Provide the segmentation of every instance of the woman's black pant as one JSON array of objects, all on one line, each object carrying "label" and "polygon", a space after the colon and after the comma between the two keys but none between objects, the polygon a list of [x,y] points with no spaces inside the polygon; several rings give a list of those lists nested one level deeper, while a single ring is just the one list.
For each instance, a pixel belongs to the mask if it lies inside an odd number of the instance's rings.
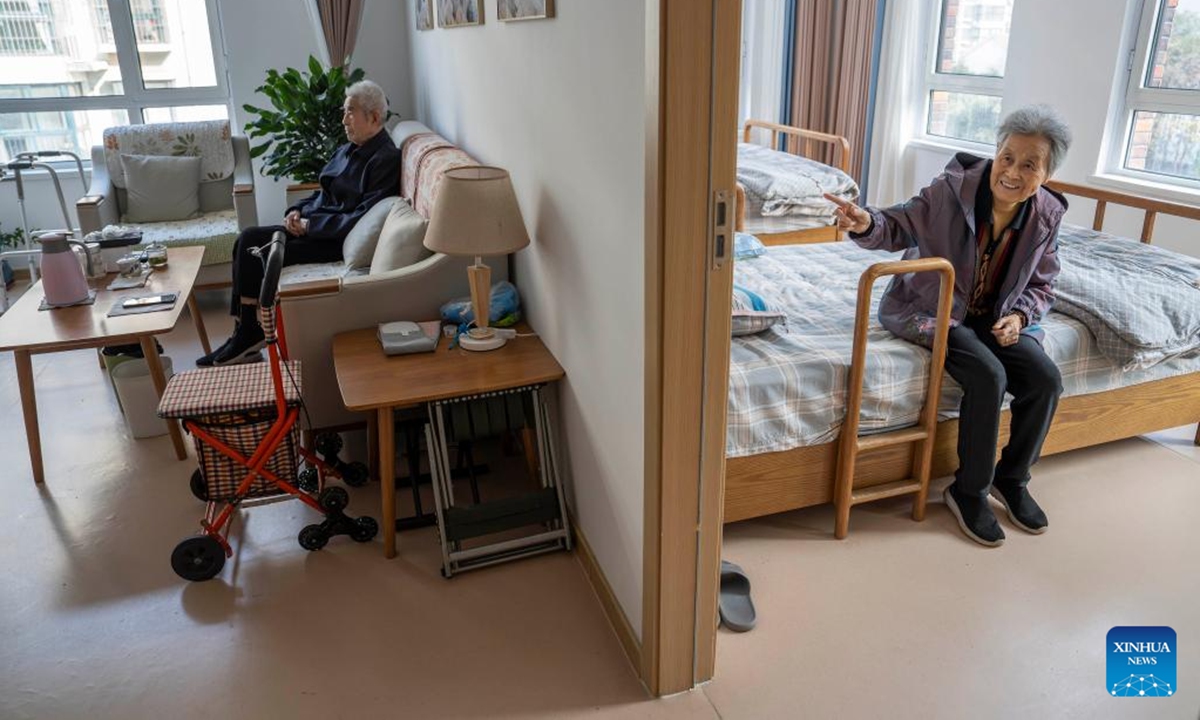
[{"label": "woman's black pant", "polygon": [[[1023,486],[1029,482],[1031,467],[1038,459],[1062,392],[1061,374],[1037,341],[1023,333],[1015,345],[1001,347],[990,331],[991,320],[984,318],[971,318],[949,331],[946,370],[962,387],[958,442],[959,469],[956,474],[956,489],[964,495],[985,497],[994,481]],[[1006,391],[1012,395],[1010,437],[998,464],[995,459],[1003,399]]]},{"label": "woman's black pant", "polygon": [[263,279],[265,257],[261,259],[250,254],[250,249],[262,247],[269,243],[276,231],[283,231],[287,237],[283,266],[310,263],[333,262],[343,259],[341,240],[332,239],[318,240],[294,236],[286,232],[283,226],[248,227],[240,233],[235,244],[232,271],[233,292],[231,302],[231,315],[239,317],[242,296],[258,299]]}]

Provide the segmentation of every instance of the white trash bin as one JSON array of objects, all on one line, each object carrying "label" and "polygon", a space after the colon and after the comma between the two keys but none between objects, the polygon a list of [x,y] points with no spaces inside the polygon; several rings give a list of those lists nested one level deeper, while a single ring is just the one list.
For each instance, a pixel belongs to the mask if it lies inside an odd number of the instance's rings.
[{"label": "white trash bin", "polygon": [[[111,370],[111,374],[127,425],[134,438],[144,438],[160,436],[168,433],[167,423],[156,415],[159,401],[147,361],[143,359],[133,359],[119,364]],[[166,379],[172,378],[172,360],[166,356],[160,357]]]}]

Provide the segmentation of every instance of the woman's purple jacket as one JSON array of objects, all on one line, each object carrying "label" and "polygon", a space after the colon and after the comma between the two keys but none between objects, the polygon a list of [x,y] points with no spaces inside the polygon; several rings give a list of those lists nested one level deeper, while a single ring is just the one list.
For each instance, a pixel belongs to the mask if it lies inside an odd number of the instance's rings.
[{"label": "woman's purple jacket", "polygon": [[[850,234],[851,239],[863,248],[904,251],[904,259],[939,257],[949,259],[955,270],[955,286],[953,296],[952,327],[962,322],[975,279],[977,256],[975,210],[976,194],[988,165],[986,159],[960,152],[947,165],[944,172],[914,198],[886,209],[867,208],[874,225],[863,235]],[[1010,264],[1001,283],[994,320],[1018,310],[1029,320],[1022,332],[1041,343],[1043,332],[1038,324],[1054,303],[1053,285],[1060,269],[1057,253],[1058,230],[1068,204],[1064,196],[1043,186],[1030,199],[1029,213],[1012,252]],[[879,318],[884,327],[896,335],[931,348],[935,323],[940,275],[932,272],[895,275],[880,304]]]}]

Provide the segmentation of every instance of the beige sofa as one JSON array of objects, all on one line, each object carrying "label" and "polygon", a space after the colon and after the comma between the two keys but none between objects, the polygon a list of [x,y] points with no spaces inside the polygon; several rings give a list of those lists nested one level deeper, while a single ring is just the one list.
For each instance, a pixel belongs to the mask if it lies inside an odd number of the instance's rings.
[{"label": "beige sofa", "polygon": [[[410,266],[374,274],[347,274],[340,264],[324,266],[298,266],[286,269],[280,294],[291,357],[301,360],[303,371],[303,392],[312,430],[341,428],[364,421],[364,416],[347,411],[342,402],[333,366],[332,341],[336,334],[351,330],[372,327],[386,321],[438,319],[441,305],[450,299],[469,295],[466,269],[474,259],[434,254]],[[437,177],[449,167],[478,163],[455,148],[456,160],[422,165],[420,157],[402,157],[403,172],[419,172],[432,166]],[[408,138],[432,131],[418,123],[405,120],[389,132],[402,152],[409,150]],[[508,279],[507,257],[487,258],[494,283]],[[411,182],[403,184],[419,187],[423,184],[436,196],[436,179],[430,177],[425,183]],[[431,205],[432,196],[414,206],[420,211]]]}]

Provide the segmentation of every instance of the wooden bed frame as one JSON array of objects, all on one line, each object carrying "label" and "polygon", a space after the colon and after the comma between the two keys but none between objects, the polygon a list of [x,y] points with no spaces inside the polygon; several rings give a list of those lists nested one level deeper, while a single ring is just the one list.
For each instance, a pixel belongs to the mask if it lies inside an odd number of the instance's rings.
[{"label": "wooden bed frame", "polygon": [[[845,137],[752,119],[744,123],[742,142],[750,143],[753,128],[765,129],[771,132],[770,149],[778,148],[781,133],[787,140],[788,152],[824,163],[823,153],[830,146],[837,148],[838,168],[850,176],[851,156],[849,140]],[[834,225],[777,233],[762,233],[755,236],[766,245],[803,244],[836,241],[841,239],[841,234]],[[744,230],[746,210],[745,190],[739,182],[736,191],[737,195],[736,230],[740,232]]]},{"label": "wooden bed frame", "polygon": [[[1062,399],[1042,451],[1045,456],[1200,421],[1200,372],[1112,390]],[[727,459],[724,498],[724,521],[728,523],[834,501],[836,472],[839,462],[839,439],[828,443],[779,452]],[[1051,181],[1046,185],[1062,193],[1096,200],[1093,229],[1101,230],[1107,204],[1119,204],[1145,211],[1141,241],[1148,244],[1158,213],[1200,220],[1200,208],[1066,183]],[[909,479],[914,465],[914,444],[877,447],[858,456],[853,478],[856,491]],[[934,478],[952,474],[957,467],[957,419],[938,423],[933,448],[932,470]],[[999,447],[1007,443],[1009,414],[1004,412]],[[1194,441],[1200,446],[1200,428]]]}]

